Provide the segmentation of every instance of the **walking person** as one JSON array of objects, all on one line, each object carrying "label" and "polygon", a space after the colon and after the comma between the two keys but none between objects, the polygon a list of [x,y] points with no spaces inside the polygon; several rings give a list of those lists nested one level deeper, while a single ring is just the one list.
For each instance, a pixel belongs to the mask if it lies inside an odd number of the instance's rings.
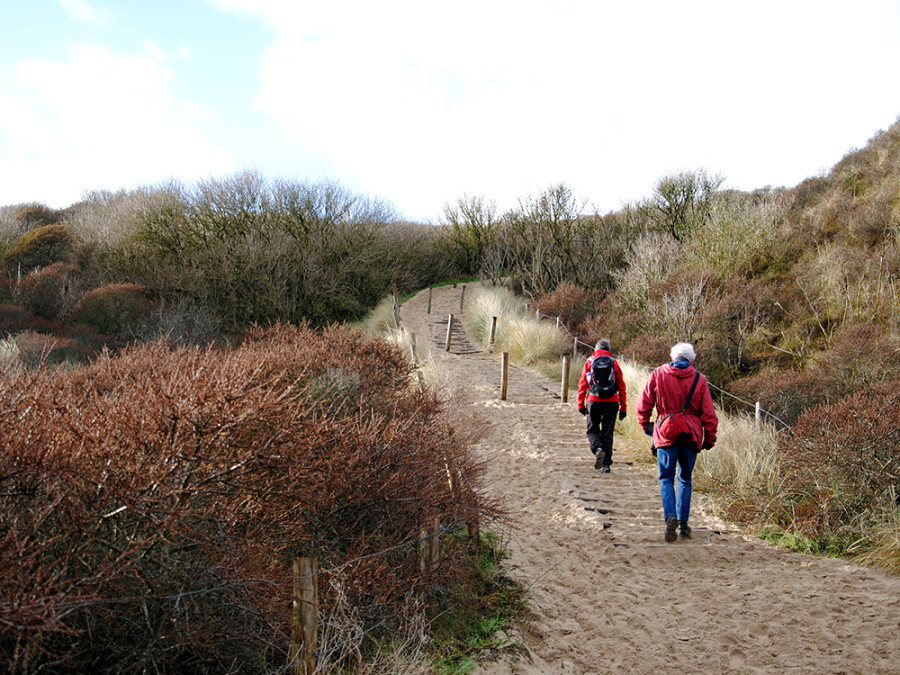
[{"label": "walking person", "polygon": [[609,474],[613,452],[613,436],[616,418],[623,421],[627,414],[626,387],[620,366],[612,356],[609,340],[601,339],[596,344],[592,355],[585,363],[578,387],[577,406],[580,413],[586,417],[588,438],[591,451],[595,456],[594,468]]},{"label": "walking person", "polygon": [[[695,354],[692,344],[683,342],[673,346],[670,352],[671,362],[660,366],[652,372],[641,394],[637,407],[637,420],[647,434],[652,436],[659,469],[660,490],[665,521],[665,540],[670,543],[676,540],[679,532],[684,539],[692,537],[689,521],[692,487],[692,471],[700,449],[710,449],[715,445],[718,422],[707,380],[693,365]],[[650,422],[650,418],[654,406],[657,412],[656,424]],[[674,491],[677,470],[678,492]]]}]

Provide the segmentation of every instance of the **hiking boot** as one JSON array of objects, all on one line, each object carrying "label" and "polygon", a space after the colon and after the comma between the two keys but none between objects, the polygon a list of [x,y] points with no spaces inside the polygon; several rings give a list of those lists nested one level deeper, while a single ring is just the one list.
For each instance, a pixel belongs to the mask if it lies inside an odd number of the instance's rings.
[{"label": "hiking boot", "polygon": [[606,458],[606,454],[604,450],[598,449],[595,455],[595,459],[594,468],[597,469],[601,469]]},{"label": "hiking boot", "polygon": [[677,541],[677,531],[679,523],[675,516],[669,516],[666,521],[665,541],[671,543]]},{"label": "hiking boot", "polygon": [[690,527],[687,523],[687,521],[679,521],[679,530],[680,534],[683,539],[692,539],[692,531]]},{"label": "hiking boot", "polygon": [[604,464],[601,470],[602,473],[610,473],[611,471],[610,465],[606,464],[605,466]]}]

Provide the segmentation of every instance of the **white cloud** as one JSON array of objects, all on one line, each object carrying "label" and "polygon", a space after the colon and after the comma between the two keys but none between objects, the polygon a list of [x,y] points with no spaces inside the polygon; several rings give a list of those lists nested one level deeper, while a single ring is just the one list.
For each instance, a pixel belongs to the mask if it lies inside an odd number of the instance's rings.
[{"label": "white cloud", "polygon": [[860,2],[852,12],[839,2],[676,3],[660,1],[636,4],[575,1],[461,2],[437,4],[407,0],[377,3],[346,0],[323,3],[298,3],[275,0],[209,0],[224,10],[256,13],[277,30],[278,38],[266,55],[259,104],[286,132],[314,151],[326,155],[375,193],[391,197],[412,217],[438,216],[440,204],[464,193],[486,195],[504,206],[560,180],[608,210],[648,193],[660,175],[682,169],[702,168],[725,174],[732,186],[750,189],[768,184],[793,184],[836,162],[847,149],[892,122],[900,107],[898,89],[886,86],[898,52],[896,9],[882,2]]},{"label": "white cloud", "polygon": [[106,26],[109,20],[109,11],[105,8],[96,8],[85,0],[58,0],[59,6],[71,17],[77,20],[100,26]]},{"label": "white cloud", "polygon": [[19,62],[0,83],[0,134],[5,131],[10,140],[0,162],[0,173],[8,178],[0,185],[0,204],[36,200],[62,207],[79,199],[85,190],[127,188],[162,180],[170,176],[190,178],[234,170],[231,158],[203,135],[202,126],[207,112],[178,101],[171,94],[172,74],[165,53],[148,43],[142,53],[120,56],[101,46],[75,48],[68,62],[57,63],[33,59]]}]

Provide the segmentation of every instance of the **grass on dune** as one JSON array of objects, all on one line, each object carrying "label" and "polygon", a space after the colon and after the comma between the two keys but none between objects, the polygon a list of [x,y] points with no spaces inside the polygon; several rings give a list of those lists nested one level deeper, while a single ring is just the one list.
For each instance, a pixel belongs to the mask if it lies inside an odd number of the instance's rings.
[{"label": "grass on dune", "polygon": [[[887,508],[873,520],[878,524],[863,529],[853,545],[825,549],[807,537],[794,534],[796,522],[795,495],[786,472],[781,464],[778,448],[779,433],[769,424],[757,425],[751,416],[730,414],[717,410],[719,421],[718,440],[714,449],[700,453],[694,475],[694,486],[710,495],[714,510],[723,517],[741,522],[760,534],[781,532],[773,536],[779,543],[795,550],[843,555],[891,573],[900,573],[900,517],[897,510]],[[498,316],[493,352],[508,351],[512,362],[538,370],[558,383],[562,380],[561,355],[570,351],[572,338],[550,321],[538,319],[533,313],[526,311],[524,301],[504,288],[480,289],[474,294],[465,314],[466,328],[470,336],[487,348],[492,316]],[[652,369],[648,367],[620,360],[628,392],[628,417],[616,425],[616,446],[621,458],[641,463],[655,463],[650,450],[650,440],[637,423],[635,410],[638,398]],[[572,360],[569,377],[570,400],[574,412],[576,387],[584,364],[583,355]]]}]

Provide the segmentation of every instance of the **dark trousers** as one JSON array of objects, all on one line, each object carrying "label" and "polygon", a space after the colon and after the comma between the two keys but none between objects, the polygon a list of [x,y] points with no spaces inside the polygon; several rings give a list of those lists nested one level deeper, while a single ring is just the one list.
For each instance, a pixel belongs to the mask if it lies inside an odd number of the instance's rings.
[{"label": "dark trousers", "polygon": [[597,451],[601,449],[606,453],[604,465],[612,464],[613,440],[614,427],[620,404],[616,401],[610,402],[596,402],[588,401],[587,406],[588,412],[586,416],[587,428],[587,435],[592,452],[596,455]]}]

